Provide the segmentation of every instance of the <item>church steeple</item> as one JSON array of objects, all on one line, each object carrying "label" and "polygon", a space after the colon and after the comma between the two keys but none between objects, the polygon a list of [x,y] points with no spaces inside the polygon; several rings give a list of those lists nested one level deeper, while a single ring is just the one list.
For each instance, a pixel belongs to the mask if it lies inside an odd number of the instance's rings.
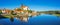
[{"label": "church steeple", "polygon": [[22,7],[25,5],[21,4],[21,8]]},{"label": "church steeple", "polygon": [[25,8],[24,4],[21,4],[21,5],[22,10],[24,6]]},{"label": "church steeple", "polygon": [[24,10],[28,10],[28,7],[23,4],[21,4],[21,9]]}]

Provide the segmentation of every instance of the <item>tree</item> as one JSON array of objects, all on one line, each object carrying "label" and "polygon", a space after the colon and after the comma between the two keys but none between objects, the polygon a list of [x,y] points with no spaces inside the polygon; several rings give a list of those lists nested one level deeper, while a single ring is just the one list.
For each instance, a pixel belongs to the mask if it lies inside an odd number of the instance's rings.
[{"label": "tree", "polygon": [[0,10],[0,14],[2,14],[2,10]]},{"label": "tree", "polygon": [[13,12],[15,11],[11,11],[12,16],[13,15],[15,15],[17,14]]},{"label": "tree", "polygon": [[32,13],[32,10],[28,10],[29,13]]}]

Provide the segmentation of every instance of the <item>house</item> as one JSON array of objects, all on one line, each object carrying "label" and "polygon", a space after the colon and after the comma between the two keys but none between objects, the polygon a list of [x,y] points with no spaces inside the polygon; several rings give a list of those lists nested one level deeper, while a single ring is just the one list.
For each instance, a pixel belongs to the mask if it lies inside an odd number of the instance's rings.
[{"label": "house", "polygon": [[14,13],[20,14],[18,13],[23,13],[23,10],[17,8],[14,10]]},{"label": "house", "polygon": [[28,8],[29,7],[25,6],[20,7],[24,10],[28,10]]},{"label": "house", "polygon": [[11,12],[11,11],[7,9],[3,9],[2,12],[4,14],[10,14]]},{"label": "house", "polygon": [[23,10],[28,10],[28,7],[23,5],[22,3],[21,8]]}]

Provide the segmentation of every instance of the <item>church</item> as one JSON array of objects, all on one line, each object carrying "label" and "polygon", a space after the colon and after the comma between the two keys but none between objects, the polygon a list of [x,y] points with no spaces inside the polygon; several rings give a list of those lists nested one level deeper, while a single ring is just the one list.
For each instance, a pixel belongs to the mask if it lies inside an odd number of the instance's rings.
[{"label": "church", "polygon": [[12,11],[14,11],[14,13],[19,13],[17,14],[23,13],[21,14],[28,13],[28,9],[29,10],[27,6],[25,6],[22,4],[20,8],[14,8],[16,9]]}]

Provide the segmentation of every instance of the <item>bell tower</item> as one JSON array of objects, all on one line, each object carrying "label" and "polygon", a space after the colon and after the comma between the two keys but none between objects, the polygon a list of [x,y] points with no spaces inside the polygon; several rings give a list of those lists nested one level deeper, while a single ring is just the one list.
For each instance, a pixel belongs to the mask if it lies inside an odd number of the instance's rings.
[{"label": "bell tower", "polygon": [[21,5],[21,9],[24,10],[28,10],[28,7],[22,4]]}]

